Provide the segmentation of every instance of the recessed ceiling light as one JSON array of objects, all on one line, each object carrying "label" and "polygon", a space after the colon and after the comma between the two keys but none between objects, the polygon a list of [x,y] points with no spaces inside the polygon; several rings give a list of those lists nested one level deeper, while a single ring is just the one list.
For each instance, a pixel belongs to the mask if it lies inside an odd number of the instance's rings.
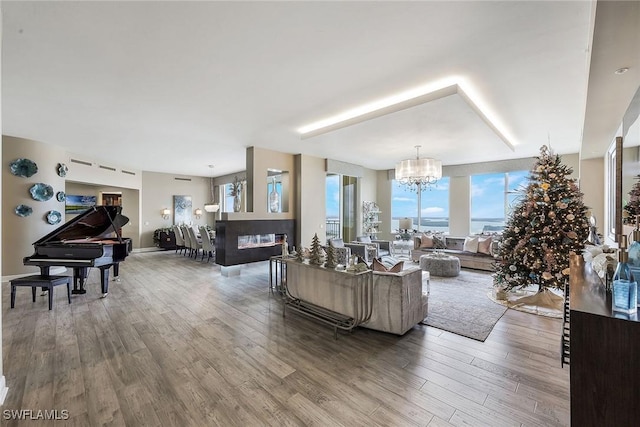
[{"label": "recessed ceiling light", "polygon": [[623,67],[618,69],[613,72],[618,75],[620,75],[625,73],[630,69],[627,67]]}]

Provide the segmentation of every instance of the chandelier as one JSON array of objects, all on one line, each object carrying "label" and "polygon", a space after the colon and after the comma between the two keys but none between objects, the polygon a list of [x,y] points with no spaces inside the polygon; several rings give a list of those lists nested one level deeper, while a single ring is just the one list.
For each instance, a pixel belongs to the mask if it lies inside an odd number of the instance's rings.
[{"label": "chandelier", "polygon": [[[211,202],[204,204],[204,208],[206,212],[217,212],[219,209],[219,204],[215,202],[215,191],[214,178],[210,176],[209,181],[210,190],[211,198]],[[209,165],[209,167],[214,167],[211,165]]]},{"label": "chandelier", "polygon": [[419,151],[421,145],[416,145],[417,154],[415,159],[409,159],[398,162],[395,167],[395,176],[397,180],[404,184],[413,185],[413,184],[424,185],[431,185],[436,183],[442,176],[442,162],[431,158],[419,158]]}]

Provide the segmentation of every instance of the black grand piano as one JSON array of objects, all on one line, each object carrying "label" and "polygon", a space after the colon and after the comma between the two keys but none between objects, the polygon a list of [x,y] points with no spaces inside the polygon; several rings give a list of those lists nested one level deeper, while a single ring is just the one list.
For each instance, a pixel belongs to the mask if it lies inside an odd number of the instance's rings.
[{"label": "black grand piano", "polygon": [[117,279],[119,262],[123,261],[131,251],[132,244],[131,239],[122,237],[119,229],[130,220],[122,214],[120,206],[93,206],[34,243],[35,251],[33,255],[23,259],[24,265],[39,266],[42,275],[49,275],[50,267],[59,266],[73,268],[74,282],[73,294],[85,294],[84,283],[89,267],[99,268],[101,272],[101,288],[103,298],[108,294],[109,270],[112,266]]}]

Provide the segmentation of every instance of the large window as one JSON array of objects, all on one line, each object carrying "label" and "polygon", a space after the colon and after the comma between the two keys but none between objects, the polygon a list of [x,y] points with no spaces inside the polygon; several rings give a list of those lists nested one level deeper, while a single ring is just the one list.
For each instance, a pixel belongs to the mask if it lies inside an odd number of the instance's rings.
[{"label": "large window", "polygon": [[341,236],[340,220],[340,176],[335,174],[329,174],[326,178],[326,235],[327,239],[338,238]]},{"label": "large window", "polygon": [[498,231],[502,231],[511,210],[521,196],[520,188],[526,184],[528,171],[514,171],[516,172],[484,174],[471,176],[471,216],[470,233],[476,233]]},{"label": "large window", "polygon": [[391,227],[392,232],[398,230],[399,220],[403,218],[409,218],[413,220],[413,228],[422,231],[434,231],[449,232],[449,177],[443,177],[436,184],[422,188],[420,200],[420,224],[418,224],[418,196],[415,185],[410,187],[395,180],[392,182]]}]

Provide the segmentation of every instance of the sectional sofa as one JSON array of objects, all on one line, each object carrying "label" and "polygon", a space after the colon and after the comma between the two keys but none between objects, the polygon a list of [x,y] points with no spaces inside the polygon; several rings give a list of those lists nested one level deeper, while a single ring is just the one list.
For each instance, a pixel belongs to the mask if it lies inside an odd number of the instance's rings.
[{"label": "sectional sofa", "polygon": [[[429,247],[423,243],[423,236],[414,236],[414,248],[411,252],[411,258],[413,262],[419,262],[420,256],[426,254],[438,251],[458,257],[460,260],[461,267],[489,271],[494,271],[494,266],[497,243],[495,236],[471,236],[470,238],[460,237],[443,236],[439,237],[435,244]],[[486,239],[492,239],[489,243],[489,250],[482,250],[475,246],[475,251],[473,250],[474,246],[469,244],[465,245],[471,238]]]}]

